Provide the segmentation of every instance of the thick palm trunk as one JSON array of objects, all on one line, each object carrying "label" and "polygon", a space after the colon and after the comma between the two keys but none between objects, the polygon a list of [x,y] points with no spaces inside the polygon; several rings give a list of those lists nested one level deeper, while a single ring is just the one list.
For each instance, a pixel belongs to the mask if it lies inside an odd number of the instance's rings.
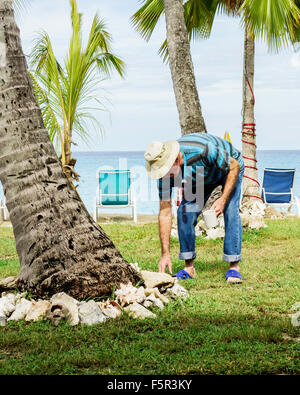
[{"label": "thick palm trunk", "polygon": [[242,142],[242,148],[245,165],[244,179],[243,184],[243,203],[246,202],[250,204],[255,202],[259,199],[260,201],[260,195],[257,170],[256,151],[256,127],[254,113],[254,107],[255,103],[254,94],[254,68],[255,46],[254,39],[245,28],[244,55],[243,91],[243,119]]},{"label": "thick palm trunk", "polygon": [[110,293],[117,284],[130,280],[134,283],[139,280],[139,276],[123,258],[106,234],[93,220],[71,186],[62,170],[53,146],[44,127],[40,109],[37,105],[20,42],[19,30],[15,24],[11,1],[0,0],[0,46],[1,50],[0,75],[0,176],[14,232],[21,267],[18,283],[19,287],[40,295],[64,291],[77,298],[93,297]]},{"label": "thick palm trunk", "polygon": [[169,55],[169,61],[176,101],[180,121],[182,136],[194,132],[206,132],[206,128],[202,113],[197,90],[192,60],[190,50],[190,46],[187,34],[184,16],[184,12],[182,0],[164,0],[166,20],[167,40]]}]

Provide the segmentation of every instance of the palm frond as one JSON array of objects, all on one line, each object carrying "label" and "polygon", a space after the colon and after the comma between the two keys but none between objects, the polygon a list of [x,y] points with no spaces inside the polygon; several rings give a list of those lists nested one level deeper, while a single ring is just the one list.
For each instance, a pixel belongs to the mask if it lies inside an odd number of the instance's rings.
[{"label": "palm frond", "polygon": [[70,0],[71,10],[71,18],[72,28],[73,32],[79,32],[81,31],[82,21],[82,13],[79,13],[77,8],[77,4],[76,0]]},{"label": "palm frond", "polygon": [[112,50],[111,49],[112,38],[110,34],[107,30],[106,24],[104,20],[105,19],[100,19],[98,14],[95,14],[92,25],[90,30],[88,42],[87,47],[88,48],[92,47],[96,45],[100,50],[104,52],[108,52]]},{"label": "palm frond", "polygon": [[62,146],[71,141],[72,133],[78,134],[85,143],[88,139],[89,127],[102,130],[99,122],[95,116],[90,111],[106,111],[105,107],[98,97],[100,84],[103,79],[109,77],[114,70],[123,78],[125,70],[124,62],[111,51],[112,38],[106,27],[104,20],[99,18],[98,13],[94,16],[86,47],[82,39],[82,15],[78,12],[76,0],[70,0],[71,12],[72,32],[66,57],[63,66],[55,58],[49,35],[45,32],[41,32],[36,38],[30,58],[30,62],[36,95],[41,108],[44,120],[52,139],[60,138]]},{"label": "palm frond", "polygon": [[29,74],[33,83],[36,98],[41,110],[43,118],[44,124],[49,133],[50,140],[54,143],[57,149],[63,141],[63,136],[62,129],[57,117],[57,104],[56,107],[51,102],[51,96],[49,96],[48,92],[43,89],[39,84],[33,73],[29,72]]},{"label": "palm frond", "polygon": [[299,26],[300,11],[296,5],[294,0],[245,0],[241,8],[242,13],[243,23],[249,30],[254,37],[264,40],[270,49],[277,51],[282,47],[288,45],[289,40],[294,41],[295,37],[295,33],[294,26]]},{"label": "palm frond", "polygon": [[167,40],[165,40],[161,46],[158,52],[158,54],[162,57],[163,61],[164,62],[168,62],[169,55],[167,43]]},{"label": "palm frond", "polygon": [[[118,57],[111,52],[111,44],[112,40],[111,36],[107,30],[104,20],[99,18],[98,14],[95,14],[91,28],[87,44],[84,50],[80,33],[76,32],[71,38],[69,54],[65,62],[65,65],[67,77],[64,84],[65,92],[69,92],[66,96],[66,106],[68,109],[68,119],[70,131],[72,130],[75,117],[76,110],[85,99],[86,94],[92,90],[96,85],[96,74],[101,75],[110,76],[114,70],[118,72],[120,76],[124,77],[124,62]],[[77,19],[76,12],[74,9],[74,15]]]},{"label": "palm frond", "polygon": [[[290,30],[291,28],[291,34],[289,31],[289,37],[294,46],[294,48],[299,47],[300,39],[300,20],[294,19],[291,23]],[[298,9],[299,11],[300,9],[300,0],[295,0],[295,4]]]},{"label": "palm frond", "polygon": [[[55,136],[62,131],[54,128],[57,123],[54,119],[51,121],[52,112],[56,115],[56,120],[60,118],[62,120],[64,139],[66,138],[67,130],[66,108],[65,107],[64,94],[62,86],[65,77],[63,69],[57,60],[54,54],[51,41],[49,35],[43,31],[34,38],[34,45],[30,55],[30,67],[37,83],[34,84],[39,104],[45,117],[45,122],[50,130],[50,138],[54,141]],[[42,89],[45,93],[44,98],[42,94]],[[40,86],[40,90],[38,89],[38,85]],[[45,99],[46,96],[47,102]]]},{"label": "palm frond", "polygon": [[244,0],[216,0],[215,3],[216,9],[218,14],[227,14],[227,15],[232,17],[237,16],[239,16],[240,8],[242,5]]},{"label": "palm frond", "polygon": [[208,38],[210,35],[213,23],[217,8],[218,0],[189,0],[184,3],[184,14],[189,40],[201,38]]},{"label": "palm frond", "polygon": [[[213,22],[217,7],[218,1],[216,0],[188,0],[183,3],[184,9],[184,14],[189,40],[200,38],[208,38],[211,32]],[[163,0],[143,0],[143,5],[131,18],[131,23],[144,39],[149,40],[160,18],[164,12],[164,4]],[[164,62],[168,60],[168,52],[167,43],[165,39],[159,50],[159,54],[163,57]]]},{"label": "palm frond", "polygon": [[130,19],[133,26],[141,35],[145,40],[149,41],[159,19],[164,12],[164,0],[142,0],[143,5],[139,9]]},{"label": "palm frond", "polygon": [[107,76],[110,76],[113,70],[117,71],[119,75],[123,78],[124,78],[125,73],[125,69],[124,62],[118,57],[111,53],[101,53],[97,59],[97,65],[99,69],[100,72],[104,72]]},{"label": "palm frond", "polygon": [[43,32],[38,33],[33,41],[33,46],[32,50],[30,54],[30,68],[34,70],[35,72],[48,77],[49,80],[59,88],[60,83],[60,79],[63,75],[63,69],[62,67],[55,57],[53,50],[51,41],[49,35],[45,31],[41,31]]}]

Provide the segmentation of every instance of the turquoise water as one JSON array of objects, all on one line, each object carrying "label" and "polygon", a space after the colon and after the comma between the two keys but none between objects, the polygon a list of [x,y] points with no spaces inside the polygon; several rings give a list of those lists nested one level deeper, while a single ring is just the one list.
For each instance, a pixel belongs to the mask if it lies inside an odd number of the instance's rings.
[{"label": "turquoise water", "polygon": [[[141,214],[156,214],[158,211],[158,205],[156,183],[148,178],[144,168],[144,159],[142,151],[117,151],[113,152],[74,152],[73,156],[78,159],[75,168],[80,175],[80,181],[77,189],[89,212],[93,212],[93,202],[97,192],[97,170],[100,168],[108,168],[112,169],[121,168],[127,168],[132,169],[135,176],[133,184],[137,201],[137,212]],[[283,168],[296,168],[295,187],[295,193],[300,199],[300,151],[289,151],[283,150],[281,151],[258,151],[257,155],[258,175],[260,184],[262,180],[263,169],[266,167]],[[117,209],[113,212],[117,212],[130,213],[129,209]],[[2,199],[3,193],[0,185],[0,196]],[[108,208],[105,212],[112,212]]]}]

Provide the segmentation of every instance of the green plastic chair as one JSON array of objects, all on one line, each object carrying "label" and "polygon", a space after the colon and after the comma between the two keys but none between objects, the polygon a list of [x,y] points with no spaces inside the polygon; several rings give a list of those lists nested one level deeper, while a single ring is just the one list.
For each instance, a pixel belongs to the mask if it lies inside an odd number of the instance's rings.
[{"label": "green plastic chair", "polygon": [[132,207],[132,215],[134,222],[137,222],[136,205],[135,199],[132,193],[131,186],[132,182],[132,178],[130,170],[99,170],[97,174],[98,186],[97,195],[95,199],[94,208],[94,220],[97,221],[98,217],[98,208],[108,208],[112,209],[121,208]]}]

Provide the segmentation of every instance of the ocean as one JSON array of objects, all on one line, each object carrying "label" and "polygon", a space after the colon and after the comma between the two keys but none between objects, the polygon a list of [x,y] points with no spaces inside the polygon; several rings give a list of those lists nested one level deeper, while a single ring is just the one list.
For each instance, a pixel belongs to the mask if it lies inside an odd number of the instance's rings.
[{"label": "ocean", "polygon": [[[104,151],[99,152],[74,152],[72,156],[78,160],[74,168],[80,175],[79,185],[77,189],[86,207],[91,214],[93,210],[93,204],[97,191],[97,169],[131,169],[133,173],[134,177],[132,186],[137,200],[137,214],[157,214],[159,206],[157,192],[156,181],[151,181],[147,175],[144,166],[144,162],[143,151],[114,151],[110,152]],[[262,181],[263,169],[267,167],[278,168],[295,168],[296,170],[294,189],[296,196],[300,197],[300,150],[276,150],[261,150],[257,152],[257,156],[258,178],[261,185]],[[131,213],[129,208],[111,210],[111,209],[103,210],[103,213],[115,212],[116,213]],[[3,193],[1,183],[0,186],[0,199],[3,199]]]}]

